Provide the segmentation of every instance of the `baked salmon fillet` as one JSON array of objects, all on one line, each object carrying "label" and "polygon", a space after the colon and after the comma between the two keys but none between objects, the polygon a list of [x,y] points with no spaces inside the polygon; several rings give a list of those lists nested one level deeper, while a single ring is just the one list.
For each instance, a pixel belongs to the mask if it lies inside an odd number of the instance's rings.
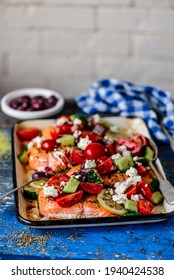
[{"label": "baked salmon fillet", "polygon": [[60,207],[56,201],[44,196],[44,193],[42,189],[39,193],[38,197],[38,201],[40,214],[50,219],[68,219],[98,217],[104,217],[115,216],[115,215],[108,211],[99,204],[96,196],[95,195],[91,195],[85,198],[83,202],[81,202],[77,203],[70,207]]},{"label": "baked salmon fillet", "polygon": [[82,204],[81,202],[77,203],[70,207],[60,207],[56,201],[56,200],[49,199],[49,198],[44,196],[44,194],[43,190],[41,190],[38,195],[38,201],[40,214],[49,218],[50,219],[71,219],[80,218],[82,215]]}]

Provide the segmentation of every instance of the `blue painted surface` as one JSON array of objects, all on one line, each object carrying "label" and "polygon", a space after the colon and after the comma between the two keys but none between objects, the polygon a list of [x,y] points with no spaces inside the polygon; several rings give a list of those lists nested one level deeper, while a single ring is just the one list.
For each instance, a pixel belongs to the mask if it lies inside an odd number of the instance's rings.
[{"label": "blue painted surface", "polygon": [[[15,208],[13,194],[6,199],[0,202],[0,259],[63,259],[67,260],[71,259],[114,260],[165,260],[174,259],[174,219],[173,217],[164,222],[152,224],[131,225],[117,226],[80,228],[39,230],[30,228],[18,222],[15,215]],[[5,157],[1,158],[0,162],[1,166],[0,177],[0,193],[12,188],[12,171],[11,156],[10,154]],[[174,185],[174,155],[168,146],[163,145],[160,149],[160,157],[166,173],[170,178],[171,181]],[[9,131],[2,131],[10,137]]]}]

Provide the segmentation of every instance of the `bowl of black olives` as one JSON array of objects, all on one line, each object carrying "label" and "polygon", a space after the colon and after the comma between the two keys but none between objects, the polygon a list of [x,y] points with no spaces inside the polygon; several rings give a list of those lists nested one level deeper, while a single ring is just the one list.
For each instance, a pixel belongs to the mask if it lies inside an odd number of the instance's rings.
[{"label": "bowl of black olives", "polygon": [[61,111],[63,109],[64,105],[64,98],[57,92],[51,90],[40,88],[24,88],[26,89],[21,89],[12,91],[8,93],[2,98],[1,103],[1,108],[4,113],[9,116],[18,119],[27,119],[46,118],[55,115]]}]

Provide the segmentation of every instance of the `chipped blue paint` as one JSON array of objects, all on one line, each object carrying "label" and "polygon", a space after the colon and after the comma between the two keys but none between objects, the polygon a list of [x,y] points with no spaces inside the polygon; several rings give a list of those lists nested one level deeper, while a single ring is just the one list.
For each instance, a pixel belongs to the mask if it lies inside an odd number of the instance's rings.
[{"label": "chipped blue paint", "polygon": [[[130,225],[118,226],[98,227],[80,228],[40,230],[29,228],[18,222],[15,215],[15,208],[13,195],[0,202],[0,259],[71,259],[114,260],[165,260],[174,259],[174,218],[171,218],[164,222],[152,224]],[[9,156],[0,160],[1,167],[0,178],[0,193],[12,188],[12,172],[11,157]],[[160,156],[165,169],[171,180],[174,184],[174,156],[169,147],[163,145],[160,149]],[[5,131],[8,135],[10,131]],[[27,237],[27,242],[24,241]]]}]

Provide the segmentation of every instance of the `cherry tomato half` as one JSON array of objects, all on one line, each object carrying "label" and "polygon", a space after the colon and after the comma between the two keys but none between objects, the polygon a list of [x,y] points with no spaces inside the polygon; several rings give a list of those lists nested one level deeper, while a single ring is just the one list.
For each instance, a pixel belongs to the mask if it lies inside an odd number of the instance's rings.
[{"label": "cherry tomato half", "polygon": [[78,164],[78,165],[83,163],[85,159],[84,152],[81,150],[80,150],[76,149],[78,150],[73,150],[72,152],[72,156],[71,157],[73,162],[77,164]]},{"label": "cherry tomato half", "polygon": [[60,130],[58,129],[54,130],[56,131],[52,131],[50,132],[52,139],[56,140],[56,138],[57,140],[60,134]]},{"label": "cherry tomato half", "polygon": [[146,168],[142,165],[138,166],[137,165],[137,169],[136,167],[138,173],[140,176],[144,176],[147,175],[148,172]]},{"label": "cherry tomato half", "polygon": [[140,199],[138,203],[138,207],[139,211],[142,215],[148,215],[153,214],[155,210],[155,206],[149,201],[145,199]]},{"label": "cherry tomato half", "polygon": [[82,138],[86,138],[87,135],[89,139],[90,140],[93,142],[96,142],[98,138],[98,136],[96,134],[89,131],[84,131],[81,135],[80,137]]},{"label": "cherry tomato half", "polygon": [[113,159],[109,158],[108,159],[104,161],[104,162],[96,166],[96,171],[97,169],[98,173],[102,175],[105,174],[109,173],[112,169],[112,160]]},{"label": "cherry tomato half", "polygon": [[48,186],[52,186],[52,185],[57,189],[58,189],[59,192],[61,192],[61,182],[68,182],[70,178],[67,174],[60,174],[56,176],[52,176],[48,181],[47,184]]},{"label": "cherry tomato half", "polygon": [[144,136],[140,134],[137,134],[132,137],[133,142],[134,140],[136,144],[139,145],[148,145],[149,141],[148,138],[147,138]]},{"label": "cherry tomato half", "polygon": [[100,157],[104,155],[105,155],[105,149],[103,145],[99,143],[90,143],[86,148],[84,152],[85,157],[88,159],[92,159],[96,160]]},{"label": "cherry tomato half", "polygon": [[104,155],[105,156],[102,156],[97,159],[97,163],[100,164],[106,161],[109,157],[108,157]]},{"label": "cherry tomato half", "polygon": [[115,143],[111,143],[113,144],[106,145],[105,147],[108,155],[111,156],[114,154],[115,154],[116,150]]},{"label": "cherry tomato half", "polygon": [[57,202],[60,207],[70,207],[77,203],[82,199],[83,195],[83,190],[80,190],[72,194],[67,194],[58,196],[56,199]]},{"label": "cherry tomato half", "polygon": [[48,152],[51,151],[53,151],[57,146],[57,142],[53,139],[46,139],[48,140],[44,140],[41,145],[41,149]]},{"label": "cherry tomato half", "polygon": [[134,196],[137,192],[137,186],[136,185],[132,185],[126,189],[125,194],[126,194],[128,199],[130,199],[133,194]]},{"label": "cherry tomato half", "polygon": [[73,134],[72,127],[72,125],[70,124],[64,123],[66,124],[64,124],[60,126],[59,126],[58,130],[59,128],[59,135],[68,134]]},{"label": "cherry tomato half", "polygon": [[135,147],[131,152],[133,156],[142,156],[144,152],[145,145],[140,145],[138,146],[139,145],[135,146]]},{"label": "cherry tomato half", "polygon": [[81,182],[79,186],[86,192],[92,194],[97,194],[103,189],[103,185],[99,183],[99,184],[87,182]]},{"label": "cherry tomato half", "polygon": [[126,146],[128,150],[133,151],[131,150],[135,149],[136,145],[134,141],[130,138],[131,139],[124,138],[120,138],[117,142],[116,148],[117,146],[117,148],[122,145]]},{"label": "cherry tomato half", "polygon": [[20,140],[24,141],[29,140],[29,141],[36,137],[40,134],[40,130],[36,128],[26,128],[22,129],[21,128],[18,132],[17,130],[17,136],[18,136]]},{"label": "cherry tomato half", "polygon": [[142,181],[138,183],[137,186],[137,192],[143,196],[144,198],[149,199],[152,197],[152,192],[150,188],[146,182],[144,181]]}]

